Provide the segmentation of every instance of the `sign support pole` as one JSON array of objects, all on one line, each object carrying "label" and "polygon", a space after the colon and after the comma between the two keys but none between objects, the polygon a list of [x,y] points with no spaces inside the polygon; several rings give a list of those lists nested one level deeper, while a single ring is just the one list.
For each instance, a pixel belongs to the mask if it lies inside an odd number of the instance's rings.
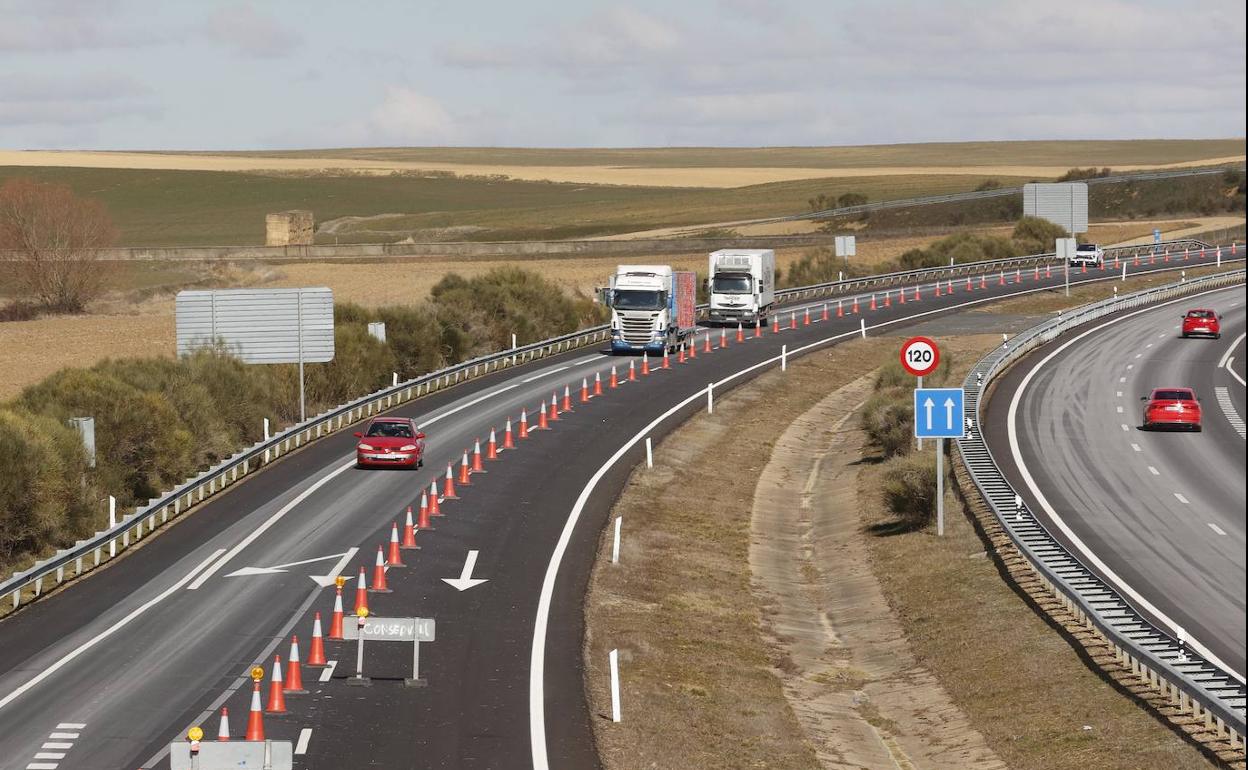
[{"label": "sign support pole", "polygon": [[[917,448],[920,452],[923,448],[923,441],[922,437],[917,437]],[[917,388],[922,389],[923,387],[923,376],[919,375],[917,378]],[[917,421],[918,417],[917,412],[914,419]]]},{"label": "sign support pole", "polygon": [[937,438],[936,457],[936,499],[937,521],[937,536],[943,536],[944,532],[944,513],[943,498],[944,494],[943,473],[943,458],[945,438]]},{"label": "sign support pole", "polygon": [[412,678],[405,681],[405,685],[411,687],[425,687],[428,682],[420,677],[420,641],[417,639],[413,639],[413,669]]},{"label": "sign support pole", "polygon": [[300,423],[306,421],[305,396],[304,369],[303,340],[302,307],[302,291],[297,292],[298,342],[299,395],[300,405]]}]

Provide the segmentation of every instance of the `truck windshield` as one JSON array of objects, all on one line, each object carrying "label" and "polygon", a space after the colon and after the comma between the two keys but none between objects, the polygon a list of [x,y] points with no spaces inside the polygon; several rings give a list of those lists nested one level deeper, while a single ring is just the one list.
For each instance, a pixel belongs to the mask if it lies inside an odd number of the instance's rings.
[{"label": "truck windshield", "polygon": [[714,275],[712,289],[714,293],[751,293],[753,288],[750,274],[732,273],[719,273]]},{"label": "truck windshield", "polygon": [[665,305],[665,299],[664,292],[653,290],[616,290],[614,294],[613,307],[624,310],[662,310]]}]

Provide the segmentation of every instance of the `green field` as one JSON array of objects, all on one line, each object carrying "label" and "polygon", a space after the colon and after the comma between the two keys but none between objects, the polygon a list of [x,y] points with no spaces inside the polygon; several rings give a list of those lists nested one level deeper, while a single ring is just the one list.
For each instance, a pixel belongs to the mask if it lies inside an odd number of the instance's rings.
[{"label": "green field", "polygon": [[[798,213],[808,209],[808,200],[820,193],[835,196],[848,192],[863,193],[872,201],[972,190],[988,177],[961,174],[896,176],[802,180],[728,189],[618,186],[402,175],[376,176],[270,175],[235,172],[0,167],[0,184],[15,175],[66,184],[81,194],[97,198],[107,204],[121,233],[119,245],[137,246],[256,245],[264,242],[264,214],[296,208],[313,210],[318,223],[345,216],[396,215],[383,222],[357,224],[339,234],[341,242],[400,240],[405,234],[368,234],[361,229],[410,231],[417,240],[437,239],[424,230],[453,227],[483,228],[453,239],[497,240],[589,237],[671,226],[694,225]],[[1010,187],[1029,180],[1004,177],[997,180]],[[334,237],[319,237],[320,242],[334,242]]]},{"label": "green field", "polygon": [[1074,166],[1112,166],[1181,163],[1246,154],[1244,138],[1209,140],[1131,140],[978,142],[854,146],[844,147],[700,148],[542,149],[538,148],[404,148],[316,149],[288,151],[214,152],[201,154],[298,158],[344,158],[385,161],[546,166],[617,166],[646,168],[751,167],[844,169],[907,166],[946,166],[962,168],[987,165]]}]

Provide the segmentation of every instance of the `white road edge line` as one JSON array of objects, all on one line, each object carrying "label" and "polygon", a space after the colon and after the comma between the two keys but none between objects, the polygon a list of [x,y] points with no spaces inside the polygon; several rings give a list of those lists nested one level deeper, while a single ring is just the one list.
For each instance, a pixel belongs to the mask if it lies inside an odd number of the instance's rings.
[{"label": "white road edge line", "polygon": [[[1007,424],[1010,447],[1013,458],[1025,483],[1038,503],[1055,524],[1085,558],[1141,608],[1166,624],[1174,631],[1177,627],[1175,622],[1158,609],[1112,570],[1079,538],[1048,501],[1024,463],[1018,441],[1017,414],[1022,395],[1028,385],[1039,370],[1064,350],[1085,337],[1120,322],[1151,311],[1157,308],[1188,301],[1194,297],[1225,291],[1227,286],[1156,304],[1115,318],[1078,334],[1058,347],[1031,368],[1020,383],[1011,400]],[[1188,643],[1207,659],[1231,673],[1241,682],[1245,681],[1244,675],[1224,663],[1205,646],[1189,635]]]},{"label": "white road edge line", "polygon": [[1236,372],[1231,365],[1234,359],[1232,355],[1235,349],[1245,338],[1248,332],[1239,335],[1230,345],[1221,359],[1218,364],[1218,368],[1225,368],[1242,386],[1246,385],[1245,379]]},{"label": "white road edge line", "polygon": [[103,640],[109,637],[154,606],[178,591],[188,582],[223,553],[225,549],[218,549],[193,569],[167,589],[134,610],[118,621],[67,654],[31,679],[0,699],[0,710],[4,707]]}]

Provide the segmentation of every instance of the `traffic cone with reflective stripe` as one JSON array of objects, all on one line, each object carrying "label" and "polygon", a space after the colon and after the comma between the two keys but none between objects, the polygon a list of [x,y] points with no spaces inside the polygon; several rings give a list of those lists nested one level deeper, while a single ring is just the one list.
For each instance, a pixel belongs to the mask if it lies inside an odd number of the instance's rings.
[{"label": "traffic cone with reflective stripe", "polygon": [[792,330],[797,328],[796,316],[795,311],[790,313],[790,321],[789,328]]},{"label": "traffic cone with reflective stripe", "polygon": [[494,428],[491,428],[489,439],[487,445],[486,460],[498,460],[496,436]]},{"label": "traffic cone with reflective stripe", "polygon": [[883,306],[886,308],[891,307],[891,290],[886,290],[885,293]]},{"label": "traffic cone with reflective stripe", "polygon": [[1155,264],[1156,262],[1156,253],[1155,252],[1151,253],[1150,252],[1149,264],[1150,266]]},{"label": "traffic cone with reflective stripe", "polygon": [[920,287],[916,286],[914,290],[914,294],[913,301],[921,301],[921,296]]},{"label": "traffic cone with reflective stripe", "polygon": [[906,291],[904,287],[899,289],[898,295],[899,297],[899,304],[905,304],[907,300],[906,299]]},{"label": "traffic cone with reflective stripe", "polygon": [[1134,256],[1133,263],[1133,267],[1139,268],[1140,264],[1138,251]]},{"label": "traffic cone with reflective stripe", "polygon": [[357,615],[361,608],[368,609],[367,589],[365,567],[361,564],[358,575],[354,610]]},{"label": "traffic cone with reflective stripe", "polygon": [[857,295],[853,299],[851,307],[851,314],[859,314],[859,301]]},{"label": "traffic cone with reflective stripe", "polygon": [[486,472],[483,466],[483,458],[480,446],[480,441],[479,438],[474,440],[474,446],[472,460],[471,473],[482,473]]},{"label": "traffic cone with reflective stripe", "polygon": [[[1114,270],[1118,270],[1120,266],[1120,259],[1118,254],[1115,254],[1114,263]],[[1104,265],[1101,266],[1104,268]]]},{"label": "traffic cone with reflective stripe", "polygon": [[1015,282],[1016,284],[1021,283],[1021,269],[1017,268],[1016,269],[1016,278]]},{"label": "traffic cone with reflective stripe", "polygon": [[1051,276],[1051,265],[1046,264],[1045,273],[1045,278],[1050,280]]},{"label": "traffic cone with reflective stripe", "polygon": [[868,308],[871,312],[877,310],[876,294],[875,296],[874,292],[871,296],[870,302]]},{"label": "traffic cone with reflective stripe", "polygon": [[1005,286],[1006,284],[1004,276],[1004,271],[1003,270],[999,272],[999,277],[998,286]]},{"label": "traffic cone with reflective stripe", "polygon": [[307,692],[302,683],[301,664],[297,636],[292,636],[283,689],[283,694],[303,694]]},{"label": "traffic cone with reflective stripe", "polygon": [[457,482],[457,486],[466,486],[471,485],[470,476],[470,466],[468,456],[468,452],[465,448],[463,454]]},{"label": "traffic cone with reflective stripe", "polygon": [[218,742],[228,742],[230,738],[228,711],[227,707],[222,707],[218,734],[217,739]]},{"label": "traffic cone with reflective stripe", "polygon": [[743,326],[739,320],[736,339],[737,343],[744,343],[744,337]]},{"label": "traffic cone with reflective stripe", "polygon": [[583,378],[581,387],[580,400],[581,403],[588,403],[590,396],[588,384],[588,379]]},{"label": "traffic cone with reflective stripe", "polygon": [[392,522],[392,526],[387,557],[387,565],[391,567],[404,567],[401,558],[399,532],[397,522]]},{"label": "traffic cone with reflective stripe", "polygon": [[608,386],[610,389],[614,389],[618,387],[618,378],[617,369],[614,363],[611,368]]},{"label": "traffic cone with reflective stripe", "polygon": [[522,409],[519,426],[519,439],[526,439],[528,435],[527,413]]},{"label": "traffic cone with reflective stripe", "polygon": [[1087,266],[1086,263],[1082,263],[1084,264],[1081,264],[1081,274],[1086,274],[1087,270]]},{"label": "traffic cone with reflective stripe", "polygon": [[940,284],[938,280],[934,285],[934,296],[939,298],[941,294]]},{"label": "traffic cone with reflective stripe", "polygon": [[422,498],[418,514],[417,529],[422,531],[433,529],[430,520],[430,515],[434,512],[432,507],[429,503],[427,493],[422,493]]},{"label": "traffic cone with reflective stripe", "polygon": [[711,334],[708,330],[704,336],[704,347],[703,352],[708,353],[712,352],[711,339]]},{"label": "traffic cone with reflective stripe", "polygon": [[720,349],[724,349],[728,344],[728,339],[726,335],[726,330],[721,327],[721,334],[718,347]]},{"label": "traffic cone with reflective stripe", "polygon": [[507,417],[505,427],[502,449],[506,450],[515,448],[511,422],[510,417]]},{"label": "traffic cone with reflective stripe", "polygon": [[374,593],[387,593],[391,592],[387,585],[386,576],[386,569],[383,554],[383,549],[380,544],[377,549],[375,562],[373,570],[372,585],[368,590]]},{"label": "traffic cone with reflective stripe", "polygon": [[539,407],[538,420],[538,424],[535,430],[550,430],[547,414],[544,400]]},{"label": "traffic cone with reflective stripe", "polygon": [[677,364],[682,364],[686,363],[686,344],[681,344],[678,350]]},{"label": "traffic cone with reflective stripe", "polygon": [[449,500],[458,499],[455,487],[454,472],[452,463],[447,463],[446,472],[442,495],[442,500]]},{"label": "traffic cone with reflective stripe", "polygon": [[697,344],[696,339],[691,338],[687,346],[688,348],[688,358],[691,360],[696,359],[697,355]]},{"label": "traffic cone with reflective stripe", "polygon": [[440,509],[440,502],[437,487],[436,480],[431,481],[429,496],[428,512],[430,516],[442,516]]},{"label": "traffic cone with reflective stripe", "polygon": [[965,291],[969,292],[973,291],[973,285],[972,280],[969,275],[966,280],[966,284]]},{"label": "traffic cone with reflective stripe", "polygon": [[631,382],[636,381],[636,371],[635,360],[629,360],[629,368],[627,380]]},{"label": "traffic cone with reflective stripe", "polygon": [[837,304],[836,317],[841,319],[844,315],[844,312],[842,302],[839,298]]},{"label": "traffic cone with reflective stripe", "polygon": [[342,586],[338,585],[336,589],[335,599],[333,611],[331,615],[331,620],[329,636],[330,640],[343,640],[343,631],[344,611],[342,597]]},{"label": "traffic cone with reflective stripe", "polygon": [[670,369],[669,354],[669,349],[665,346],[664,348],[661,366],[662,369]]},{"label": "traffic cone with reflective stripe", "polygon": [[811,322],[810,315],[810,310],[809,306],[804,308],[804,314],[803,325],[809,326]]},{"label": "traffic cone with reflective stripe", "polygon": [[773,315],[772,320],[772,328],[773,334],[780,334],[780,327],[778,315]]},{"label": "traffic cone with reflective stripe", "polygon": [[563,412],[567,412],[573,410],[570,393],[570,387],[565,384],[565,388],[561,410]]},{"label": "traffic cone with reflective stripe", "polygon": [[824,302],[822,308],[822,313],[821,320],[827,322],[829,319],[828,303]]},{"label": "traffic cone with reflective stripe", "polygon": [[319,611],[314,613],[314,619],[309,656],[306,665],[314,667],[322,667],[327,665],[327,662],[324,650],[324,642],[322,634],[321,617]]},{"label": "traffic cone with reflective stripe", "polygon": [[1039,272],[1039,265],[1037,264],[1034,269],[1033,280],[1038,281],[1040,277]]},{"label": "traffic cone with reflective stripe", "polygon": [[954,287],[951,279],[947,281],[946,295],[953,294]]},{"label": "traffic cone with reflective stripe", "polygon": [[550,403],[549,418],[551,422],[559,420],[558,400],[557,393],[552,393],[552,398]]},{"label": "traffic cone with reflective stripe", "polygon": [[761,320],[756,319],[756,320],[753,326],[753,332],[752,336],[756,339],[762,337],[762,324]]},{"label": "traffic cone with reflective stripe", "polygon": [[593,397],[602,396],[603,392],[601,380],[601,374],[599,371],[595,371],[595,378],[593,392]]},{"label": "traffic cone with reflective stripe", "polygon": [[982,290],[986,289],[986,274],[981,274],[980,284],[979,288]]},{"label": "traffic cone with reflective stripe", "polygon": [[643,356],[641,368],[641,376],[647,376],[650,372],[648,360],[648,353],[643,351]]},{"label": "traffic cone with reflective stripe", "polygon": [[263,722],[263,716],[260,686],[260,680],[255,678],[245,737],[245,741],[265,741],[265,736]]},{"label": "traffic cone with reflective stripe", "polygon": [[[403,540],[400,548],[407,550],[413,550],[419,548],[415,538],[415,527],[412,506],[408,505],[406,511],[405,522],[403,532]],[[421,504],[427,508],[427,501]]]},{"label": "traffic cone with reflective stripe", "polygon": [[283,684],[283,679],[280,655],[275,654],[270,685],[268,701],[265,709],[265,713],[275,714],[286,713]]}]

